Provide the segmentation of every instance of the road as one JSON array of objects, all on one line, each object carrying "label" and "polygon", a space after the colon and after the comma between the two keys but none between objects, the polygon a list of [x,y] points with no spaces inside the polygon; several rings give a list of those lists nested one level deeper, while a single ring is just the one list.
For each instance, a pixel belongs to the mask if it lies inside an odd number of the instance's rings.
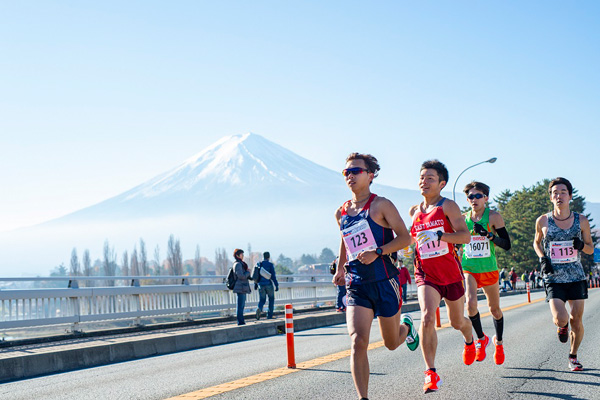
[{"label": "road", "polygon": [[[352,399],[356,397],[350,373],[349,357],[338,354],[350,348],[345,324],[296,333],[295,337],[297,365],[334,354],[329,362],[321,361],[283,376],[276,371],[286,371],[286,348],[284,335],[225,345],[9,383],[0,385],[1,399],[154,399],[161,400],[237,380],[243,380],[236,389],[210,397],[215,400],[228,399],[298,399],[303,398]],[[462,364],[462,337],[450,327],[438,330],[439,343],[436,367],[444,382],[440,392],[422,395],[424,365],[420,351],[410,352],[404,345],[392,352],[381,346],[377,323],[373,324],[371,342],[375,348],[369,351],[371,371],[369,399],[403,398],[410,399],[422,397],[449,399],[600,399],[600,289],[593,289],[587,302],[584,318],[586,333],[578,355],[586,370],[572,373],[567,367],[568,345],[558,341],[549,310],[541,292],[532,294],[532,304],[526,304],[526,295],[503,297],[501,305],[505,312],[505,341],[506,363],[496,367],[491,357],[493,346],[488,347],[489,355],[485,361],[468,366]],[[485,332],[493,336],[492,316],[483,316],[482,321]],[[479,301],[482,315],[488,313],[484,301]],[[419,312],[412,315],[419,324]],[[442,308],[442,323],[447,322]],[[189,395],[189,399],[200,397]]]}]

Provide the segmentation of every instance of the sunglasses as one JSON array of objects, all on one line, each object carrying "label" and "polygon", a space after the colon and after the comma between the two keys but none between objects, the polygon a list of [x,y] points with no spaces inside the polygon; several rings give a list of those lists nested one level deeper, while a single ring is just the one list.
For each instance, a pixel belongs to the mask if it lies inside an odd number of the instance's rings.
[{"label": "sunglasses", "polygon": [[475,193],[477,194],[471,194],[466,197],[471,200],[476,199],[480,199],[484,197],[484,195],[480,193]]},{"label": "sunglasses", "polygon": [[351,174],[356,175],[358,175],[364,172],[367,172],[368,170],[363,168],[357,167],[353,167],[355,168],[348,168],[343,170],[342,172],[343,176],[347,177],[348,176]]}]

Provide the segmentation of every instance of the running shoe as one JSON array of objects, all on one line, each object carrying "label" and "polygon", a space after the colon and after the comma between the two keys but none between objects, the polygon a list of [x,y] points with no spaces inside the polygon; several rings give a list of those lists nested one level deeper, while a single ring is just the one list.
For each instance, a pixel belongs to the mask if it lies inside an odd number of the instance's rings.
[{"label": "running shoe", "polygon": [[463,355],[463,361],[465,365],[470,365],[475,361],[476,355],[476,350],[475,345],[473,342],[469,345],[465,344],[464,346]]},{"label": "running shoe", "polygon": [[583,366],[582,365],[578,360],[577,358],[573,358],[569,357],[569,367],[571,371],[581,371],[583,370]]},{"label": "running shoe", "polygon": [[565,343],[568,341],[569,337],[569,328],[567,323],[567,326],[560,328],[557,329],[558,337],[560,341],[560,342]]},{"label": "running shoe", "polygon": [[477,340],[475,345],[476,349],[476,361],[480,362],[485,360],[486,356],[486,348],[489,344],[490,341],[488,336],[484,334],[484,339],[479,339]]},{"label": "running shoe", "polygon": [[503,346],[502,344],[497,344],[497,340],[495,334],[492,339],[492,341],[495,346],[494,358],[494,362],[498,365],[500,365],[504,363],[505,359],[505,355],[504,351]]},{"label": "running shoe", "polygon": [[407,346],[409,350],[414,351],[418,348],[419,344],[419,336],[417,331],[414,326],[413,320],[410,314],[401,314],[401,323],[407,325],[409,329],[408,335],[405,340]]},{"label": "running shoe", "polygon": [[430,370],[426,370],[428,371],[425,371],[425,381],[423,389],[425,394],[437,391],[439,390],[439,387],[441,387],[442,381],[437,373]]}]

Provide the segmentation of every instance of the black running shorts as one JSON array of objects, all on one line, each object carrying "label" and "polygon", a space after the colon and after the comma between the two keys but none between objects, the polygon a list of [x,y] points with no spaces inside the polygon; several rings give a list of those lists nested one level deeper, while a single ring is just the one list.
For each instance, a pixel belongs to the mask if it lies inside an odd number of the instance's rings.
[{"label": "black running shorts", "polygon": [[546,300],[548,303],[550,299],[560,299],[565,302],[568,300],[579,300],[588,298],[588,289],[586,280],[567,283],[544,283],[546,295]]}]

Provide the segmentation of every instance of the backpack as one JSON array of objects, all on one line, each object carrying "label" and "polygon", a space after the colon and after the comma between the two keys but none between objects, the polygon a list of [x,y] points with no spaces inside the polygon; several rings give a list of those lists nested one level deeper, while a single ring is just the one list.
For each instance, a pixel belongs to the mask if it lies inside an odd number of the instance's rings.
[{"label": "backpack", "polygon": [[228,274],[226,278],[226,286],[229,290],[233,290],[235,286],[237,279],[237,277],[233,269],[234,268],[230,268]]},{"label": "backpack", "polygon": [[254,281],[254,282],[258,282],[260,279],[261,274],[260,273],[261,268],[261,264],[259,261],[253,268],[252,272],[251,273],[250,279]]},{"label": "backpack", "polygon": [[501,271],[500,276],[500,277],[503,281],[506,277],[506,275],[505,271]]}]

